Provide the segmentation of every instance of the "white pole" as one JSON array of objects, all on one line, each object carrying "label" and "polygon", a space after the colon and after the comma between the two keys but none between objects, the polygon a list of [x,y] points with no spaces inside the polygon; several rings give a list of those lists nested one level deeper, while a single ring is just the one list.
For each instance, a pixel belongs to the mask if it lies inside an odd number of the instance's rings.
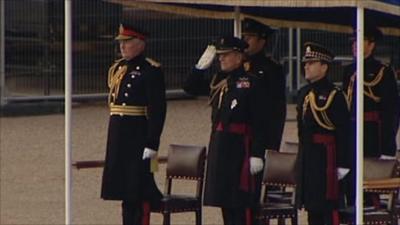
[{"label": "white pole", "polygon": [[71,215],[71,151],[71,97],[72,87],[71,83],[72,75],[72,26],[71,0],[65,0],[65,224],[70,225],[72,216]]},{"label": "white pole", "polygon": [[363,111],[364,105],[364,65],[364,11],[363,7],[359,6],[357,8],[357,65],[356,70],[357,72],[356,77],[357,75],[356,109],[357,116],[356,117],[356,178],[356,202],[355,206],[356,210],[356,224],[363,224],[363,163],[364,156],[363,155],[363,141],[364,109]]},{"label": "white pole", "polygon": [[288,66],[289,80],[288,78],[289,86],[289,92],[291,93],[293,90],[293,75],[294,77],[293,70],[293,34],[293,28],[289,28],[288,39],[289,41],[288,46],[289,44],[288,55]]},{"label": "white pole", "polygon": [[300,74],[301,68],[301,34],[301,30],[300,28],[296,28],[296,43],[297,41],[296,48],[296,67],[298,76],[296,76],[296,85],[298,91],[300,87],[301,76]]},{"label": "white pole", "polygon": [[234,36],[240,38],[241,38],[241,27],[240,12],[240,8],[239,6],[235,6],[235,11],[233,12],[235,12],[234,16],[235,14],[234,21]]},{"label": "white pole", "polygon": [[5,24],[4,19],[5,21],[5,14],[4,16],[5,11],[4,6],[5,8],[5,1],[0,0],[0,106],[2,106],[6,104],[5,99],[5,87],[6,89],[5,82],[5,30]]}]

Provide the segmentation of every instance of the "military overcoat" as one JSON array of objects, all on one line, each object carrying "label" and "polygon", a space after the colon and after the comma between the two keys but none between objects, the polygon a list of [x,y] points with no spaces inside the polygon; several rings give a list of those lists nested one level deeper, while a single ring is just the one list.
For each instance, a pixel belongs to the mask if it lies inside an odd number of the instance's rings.
[{"label": "military overcoat", "polygon": [[150,160],[143,160],[142,158],[145,146],[154,150],[158,150],[160,138],[164,123],[166,114],[165,84],[162,70],[159,65],[154,61],[140,55],[131,60],[118,60],[110,67],[108,83],[110,88],[109,104],[110,106],[110,114],[105,162],[103,174],[101,197],[107,200],[123,200],[140,201],[145,200],[156,201],[161,198],[161,194],[154,181],[153,175],[150,171]]},{"label": "military overcoat", "polygon": [[244,207],[254,205],[257,201],[254,195],[255,186],[260,184],[262,172],[255,176],[250,175],[250,168],[249,157],[253,156],[263,158],[265,153],[266,145],[266,119],[267,106],[262,97],[265,89],[257,82],[260,78],[247,74],[242,66],[240,68],[228,73],[218,72],[213,78],[211,82],[204,77],[199,70],[195,70],[188,79],[184,89],[189,93],[197,95],[206,94],[210,94],[210,102],[212,109],[212,129],[210,137],[207,166],[207,171],[205,184],[204,205],[222,207]]},{"label": "military overcoat", "polygon": [[345,97],[342,91],[337,88],[325,78],[324,78],[302,88],[299,92],[297,107],[297,119],[299,143],[299,149],[296,164],[296,205],[300,208],[304,207],[306,210],[319,211],[330,210],[338,207],[339,193],[339,186],[337,174],[337,168],[349,168],[349,134],[350,118]]},{"label": "military overcoat", "polygon": [[[394,156],[396,152],[396,135],[398,127],[400,102],[396,79],[393,69],[377,60],[372,55],[364,60],[364,156],[369,157],[378,157],[384,155]],[[353,135],[353,146],[355,146],[355,142],[356,108],[356,64],[354,63],[344,68],[343,88],[346,93],[349,104],[351,115]]]},{"label": "military overcoat", "polygon": [[268,120],[267,125],[267,149],[279,150],[281,142],[286,116],[286,79],[281,65],[265,55],[263,51],[260,52],[248,57],[248,62],[245,63],[245,68],[250,73],[260,78],[260,83],[266,90],[266,95],[260,97],[264,98],[264,104],[268,104],[268,111],[266,116]]}]

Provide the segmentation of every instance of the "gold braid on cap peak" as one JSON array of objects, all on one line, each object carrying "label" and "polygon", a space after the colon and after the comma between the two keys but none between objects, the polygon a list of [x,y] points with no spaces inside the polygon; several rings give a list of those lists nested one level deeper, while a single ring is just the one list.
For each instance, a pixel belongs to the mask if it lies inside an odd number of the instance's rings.
[{"label": "gold braid on cap peak", "polygon": [[[330,92],[330,93],[327,100],[325,105],[321,107],[317,106],[316,99],[314,91],[312,89],[309,93],[305,98],[303,105],[303,118],[304,118],[308,105],[310,105],[310,108],[312,112],[313,116],[315,120],[321,127],[326,129],[329,130],[335,130],[335,126],[334,125],[329,118],[326,112],[326,110],[331,106],[334,97],[338,91],[335,89]],[[320,113],[320,116],[317,114]]]},{"label": "gold braid on cap peak", "polygon": [[228,83],[227,81],[229,77],[223,79],[216,84],[214,85],[217,75],[214,75],[212,80],[210,84],[210,97],[208,103],[210,105],[211,105],[218,93],[219,95],[218,104],[218,108],[222,107],[221,106],[223,96],[228,90]]},{"label": "gold braid on cap peak", "polygon": [[110,89],[108,98],[108,102],[109,104],[113,102],[114,102],[118,95],[121,81],[126,73],[127,69],[127,65],[119,66],[119,62],[123,60],[118,60],[111,66],[108,72],[108,85]]},{"label": "gold braid on cap peak", "polygon": [[[365,81],[364,82],[365,89],[364,90],[364,95],[365,95],[370,98],[374,101],[378,103],[382,99],[378,96],[376,96],[372,89],[372,87],[376,86],[382,79],[383,77],[384,71],[387,66],[383,65],[380,69],[378,73],[373,80],[369,82]],[[349,109],[351,107],[352,101],[353,89],[356,75],[356,71],[351,77],[348,85],[346,98],[348,105]]]}]

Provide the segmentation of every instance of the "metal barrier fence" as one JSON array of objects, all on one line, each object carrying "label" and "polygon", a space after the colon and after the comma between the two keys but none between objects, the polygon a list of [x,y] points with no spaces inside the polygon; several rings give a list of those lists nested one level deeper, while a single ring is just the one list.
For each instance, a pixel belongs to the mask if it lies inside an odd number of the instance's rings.
[{"label": "metal barrier fence", "polygon": [[[113,39],[117,31],[118,24],[122,20],[132,21],[139,26],[144,27],[151,35],[148,43],[147,56],[155,59],[162,64],[164,71],[168,90],[180,89],[185,78],[208,43],[219,36],[233,33],[233,21],[196,18],[130,8],[97,0],[74,0],[73,8],[73,94],[84,98],[90,96],[104,96],[107,91],[106,81],[108,67],[118,56],[118,45]],[[64,84],[64,8],[64,0],[42,0],[38,1],[26,0],[4,0],[5,39],[5,96],[1,97],[11,100],[21,98],[26,100],[38,98],[43,99],[50,99],[58,96],[62,97]],[[332,48],[339,60],[334,65],[331,71],[331,79],[337,82],[341,80],[342,65],[351,61],[351,44],[348,40],[350,34],[345,34],[307,30],[297,30],[298,36],[295,29],[293,39],[297,36],[302,44],[306,41],[317,41]],[[289,72],[289,61],[296,63],[296,51],[293,57],[289,57],[289,29],[279,29],[273,37],[269,40],[267,52],[284,65],[285,71]],[[400,38],[390,37],[385,37],[382,48],[378,48],[378,54],[398,68],[400,63],[398,46]],[[302,66],[293,69],[293,78],[288,81],[296,88],[295,80],[297,76],[301,78]],[[294,50],[298,46],[294,40]]]}]

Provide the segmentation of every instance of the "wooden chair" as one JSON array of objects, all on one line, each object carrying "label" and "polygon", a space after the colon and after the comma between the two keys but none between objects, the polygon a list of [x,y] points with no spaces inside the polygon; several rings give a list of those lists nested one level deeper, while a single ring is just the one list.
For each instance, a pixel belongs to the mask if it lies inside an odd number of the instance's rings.
[{"label": "wooden chair", "polygon": [[280,151],[283,152],[288,152],[297,153],[298,151],[299,144],[298,141],[285,141],[282,146]]},{"label": "wooden chair", "polygon": [[[364,180],[363,187],[364,193],[369,193],[376,194],[379,198],[380,203],[379,207],[373,206],[364,206],[363,213],[364,211],[364,224],[397,224],[397,211],[395,205],[397,199],[400,186],[399,169],[399,164],[397,160],[382,160],[374,158],[364,158]],[[340,210],[340,219],[341,223],[350,224],[354,224],[354,214],[355,212],[354,207]]]},{"label": "wooden chair", "polygon": [[[260,224],[269,224],[270,219],[278,219],[278,224],[285,224],[285,219],[290,218],[292,225],[297,225],[298,213],[294,204],[295,190],[295,172],[294,170],[296,158],[296,154],[294,153],[270,151],[267,151],[267,154],[262,184],[262,194],[260,204],[255,216]],[[267,187],[277,187],[281,188],[281,191],[273,190],[270,194]]]},{"label": "wooden chair", "polygon": [[[196,225],[202,225],[202,199],[203,187],[204,173],[206,154],[206,146],[200,146],[182,145],[172,144],[169,148],[166,172],[166,181],[165,185],[164,196],[159,207],[152,208],[151,212],[162,213],[163,217],[163,225],[170,225],[170,217],[171,213],[191,212],[195,212],[196,218]],[[192,180],[197,182],[196,194],[192,196],[180,194],[172,194],[172,186],[173,180]]]}]

